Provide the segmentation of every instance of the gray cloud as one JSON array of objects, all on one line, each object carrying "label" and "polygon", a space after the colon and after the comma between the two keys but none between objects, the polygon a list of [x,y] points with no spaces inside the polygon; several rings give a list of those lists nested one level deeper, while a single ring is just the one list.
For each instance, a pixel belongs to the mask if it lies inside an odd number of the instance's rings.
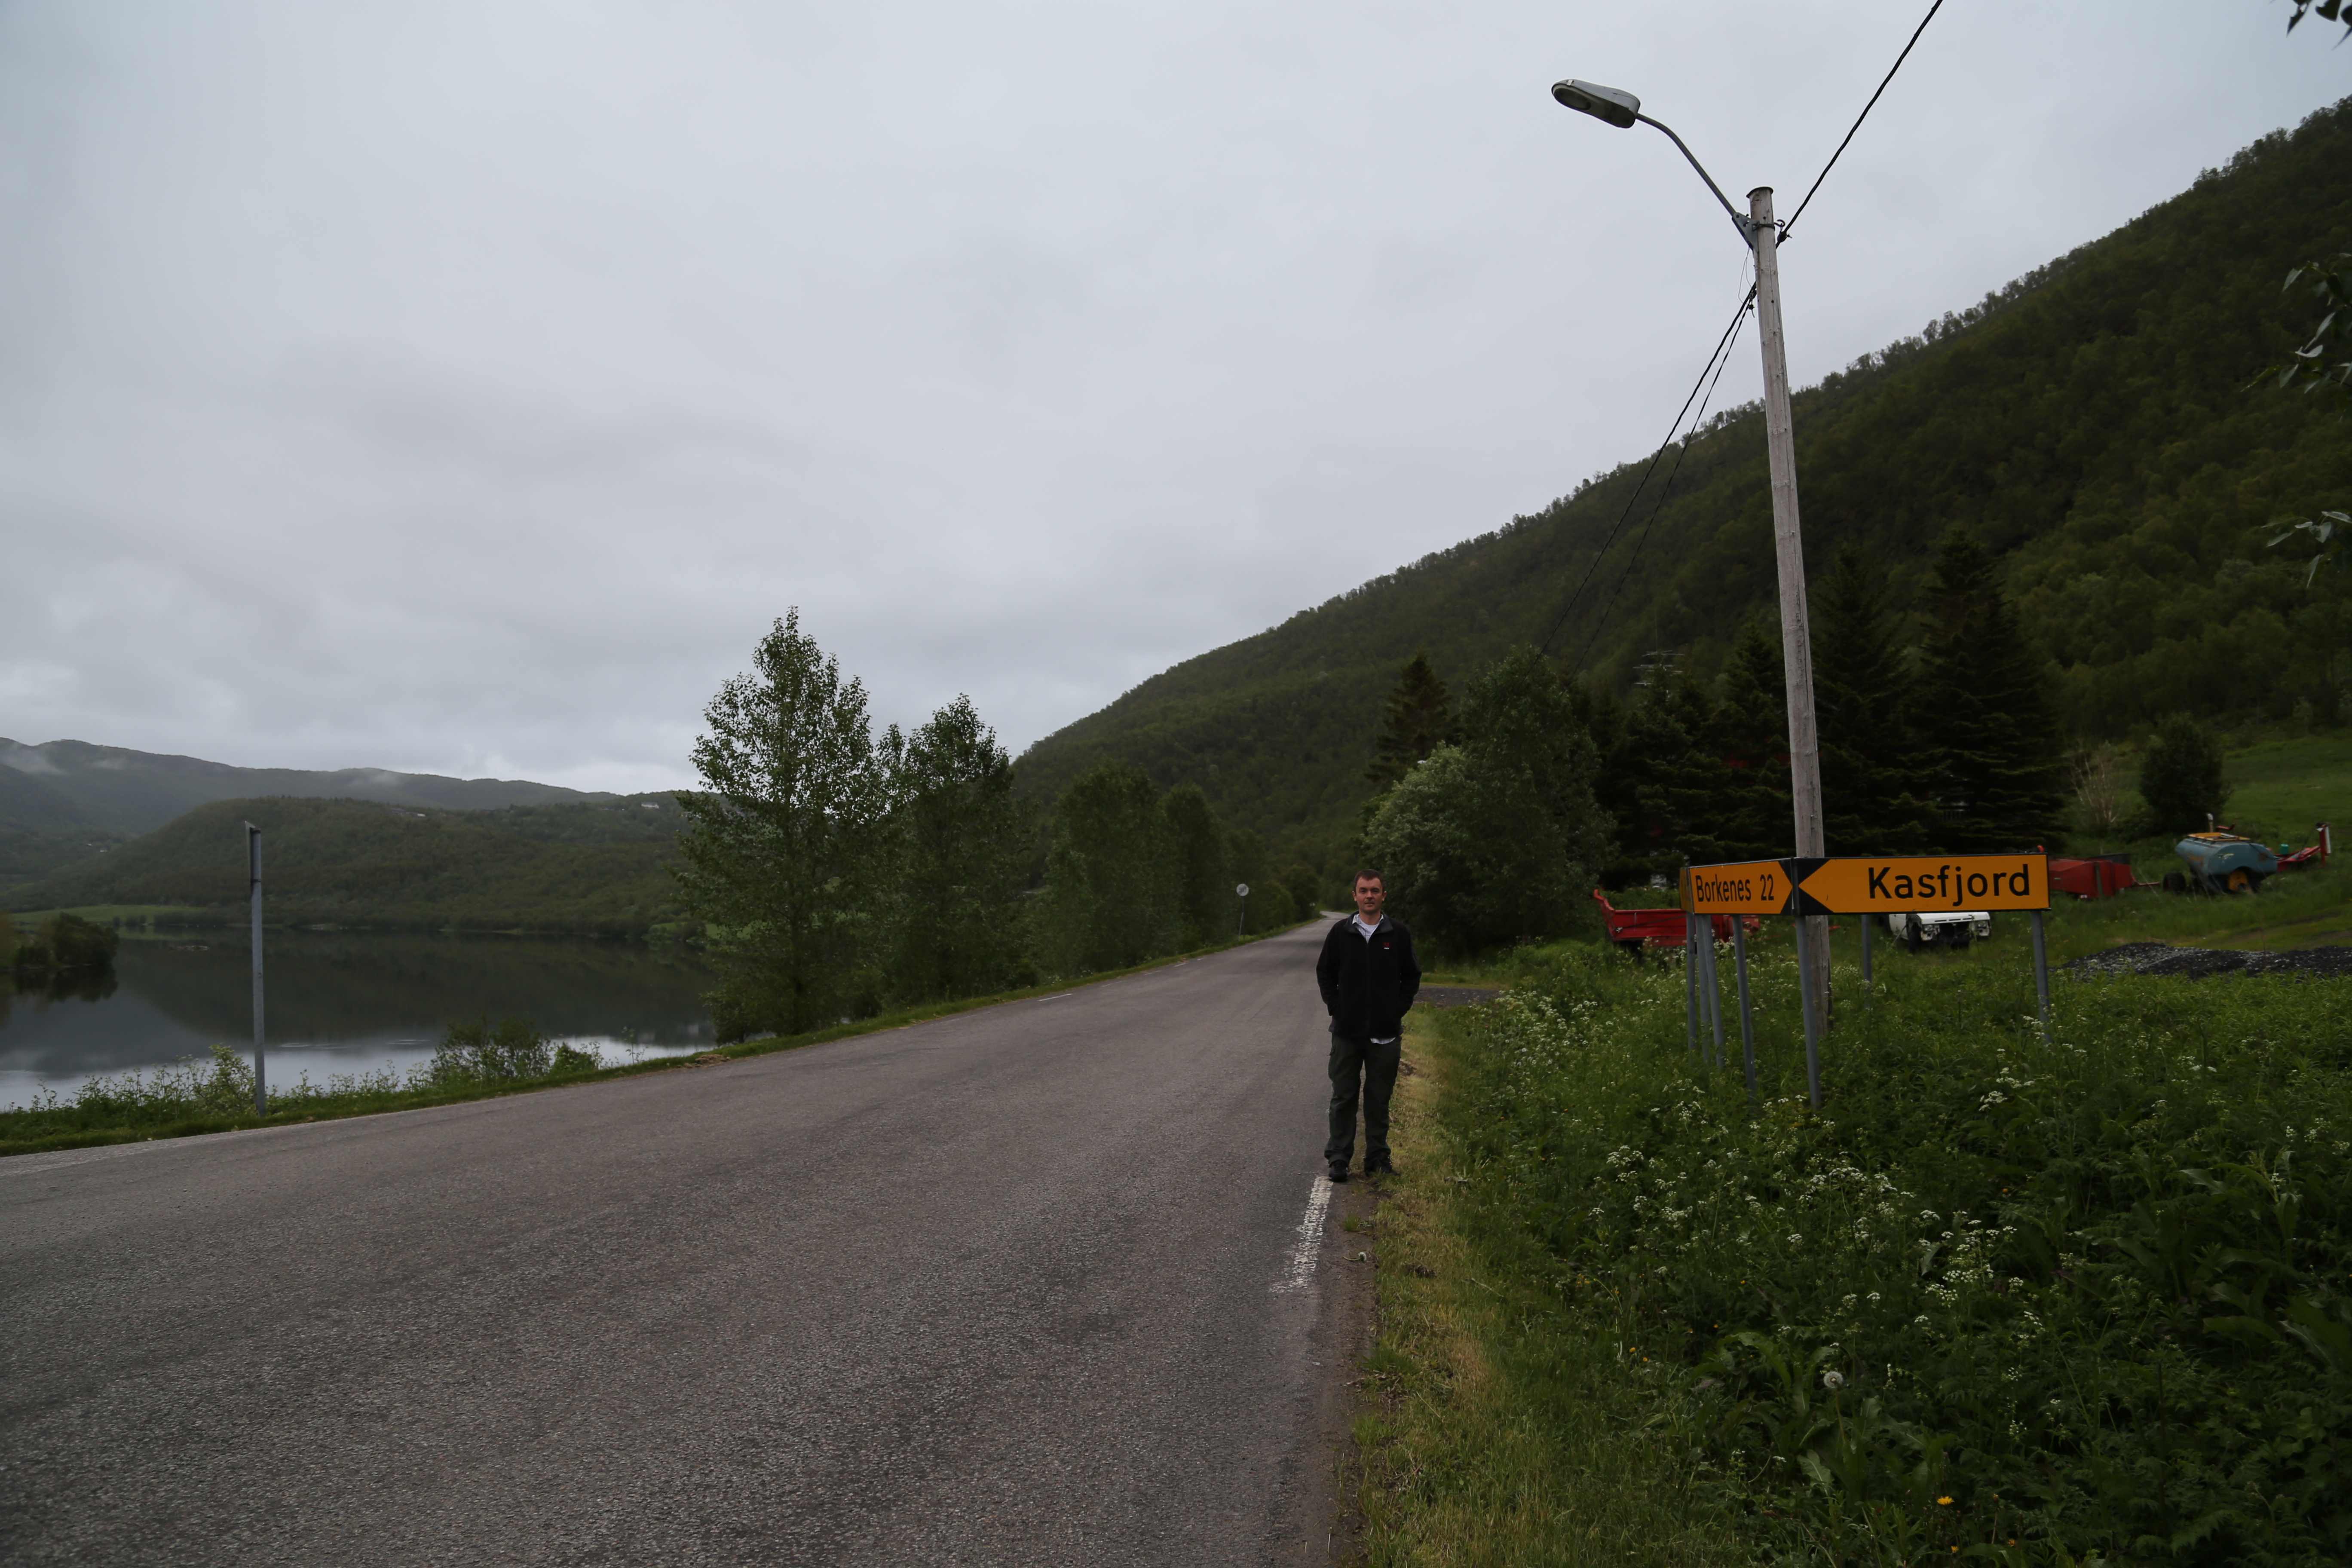
[{"label": "gray cloud", "polygon": [[[79,739],[262,765],[491,773],[617,788],[679,782],[701,704],[788,604],[902,721],[965,689],[1017,747],[1159,669],[1508,517],[1652,445],[1745,284],[1738,239],[1662,137],[1612,132],[1549,102],[1559,74],[1624,84],[1679,129],[1733,193],[1769,181],[1792,205],[1917,18],[1887,5],[1254,5],[551,3],[382,9],[230,0],[202,7],[48,3],[0,10],[0,734]],[[1978,0],[1942,14],[1790,244],[1785,268],[1793,368],[1808,381],[2131,217],[2249,141],[2336,98],[2352,66],[2324,37],[2283,37],[2284,6],[2183,0],[2136,8]],[[1742,354],[1722,396],[1753,396],[1752,353]]]}]

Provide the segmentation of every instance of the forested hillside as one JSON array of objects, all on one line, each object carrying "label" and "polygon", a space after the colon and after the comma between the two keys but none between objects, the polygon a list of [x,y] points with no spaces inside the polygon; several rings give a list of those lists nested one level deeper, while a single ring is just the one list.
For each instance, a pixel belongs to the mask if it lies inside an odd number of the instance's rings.
[{"label": "forested hillside", "polygon": [[524,781],[457,778],[365,768],[323,771],[246,768],[192,757],[154,753],[68,740],[28,745],[0,736],[0,898],[14,899],[16,889],[106,853],[133,836],[160,828],[193,807],[216,801],[269,795],[372,801],[422,809],[491,809],[509,805],[602,801],[612,797]]},{"label": "forested hillside", "polygon": [[223,801],[203,806],[98,858],[14,891],[6,901],[18,910],[113,904],[181,906],[234,918],[247,897],[244,821],[263,827],[267,908],[272,922],[401,928],[640,932],[675,914],[670,863],[681,818],[673,797],[660,795],[586,805],[519,806],[492,811],[414,811],[373,803],[278,797]]},{"label": "forested hillside", "polygon": [[363,767],[331,771],[247,768],[186,756],[160,754],[74,741],[55,741],[33,746],[0,737],[0,826],[41,828],[87,827],[121,834],[139,834],[159,828],[196,805],[222,800],[268,795],[366,800],[416,808],[478,809],[610,799],[604,795],[523,781],[465,779]]},{"label": "forested hillside", "polygon": [[[1991,551],[2048,671],[2071,738],[2127,737],[2180,708],[2219,719],[2302,713],[2321,725],[2352,721],[2352,596],[2342,571],[2324,566],[2306,583],[2310,545],[2267,546],[2268,524],[2352,500],[2352,427],[2318,399],[2248,388],[2315,324],[2307,300],[2280,291],[2291,267],[2352,248],[2352,106],[2340,105],[2252,147],[2133,223],[1798,395],[1795,416],[1807,557],[1817,582],[1843,546],[1853,546],[1914,615],[1940,540],[1962,522]],[[1773,576],[1762,416],[1752,405],[1713,418],[1683,451],[1672,489],[1635,490],[1648,455],[1586,483],[1549,508],[1365,584],[1262,634],[1184,662],[1031,748],[1020,763],[1025,786],[1049,798],[1094,761],[1111,756],[1138,763],[1160,784],[1198,782],[1224,818],[1319,863],[1337,860],[1366,796],[1381,701],[1419,647],[1454,688],[1516,642],[1541,643],[1572,672],[1622,693],[1656,655],[1712,679],[1746,622],[1770,610]],[[1633,510],[1580,598],[1573,595],[1631,500]]]}]

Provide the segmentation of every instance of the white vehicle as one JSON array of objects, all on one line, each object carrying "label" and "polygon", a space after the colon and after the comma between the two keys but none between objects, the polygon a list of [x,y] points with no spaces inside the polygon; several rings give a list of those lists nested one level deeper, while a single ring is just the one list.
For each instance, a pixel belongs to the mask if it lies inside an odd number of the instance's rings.
[{"label": "white vehicle", "polygon": [[1899,913],[1884,916],[1888,931],[1916,952],[1930,944],[1963,945],[1991,935],[1991,914],[1988,911],[1941,911],[1927,913]]}]

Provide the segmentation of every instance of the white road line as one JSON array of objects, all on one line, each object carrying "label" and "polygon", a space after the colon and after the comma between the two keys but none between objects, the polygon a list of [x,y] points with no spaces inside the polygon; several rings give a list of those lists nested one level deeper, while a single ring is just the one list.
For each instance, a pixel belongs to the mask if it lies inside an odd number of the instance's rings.
[{"label": "white road line", "polygon": [[1290,1253],[1284,1276],[1269,1287],[1270,1292],[1279,1293],[1300,1290],[1311,1284],[1318,1254],[1322,1241],[1325,1217],[1332,1193],[1332,1184],[1327,1176],[1318,1174],[1310,1186],[1307,1205],[1297,1232],[1297,1238]]}]

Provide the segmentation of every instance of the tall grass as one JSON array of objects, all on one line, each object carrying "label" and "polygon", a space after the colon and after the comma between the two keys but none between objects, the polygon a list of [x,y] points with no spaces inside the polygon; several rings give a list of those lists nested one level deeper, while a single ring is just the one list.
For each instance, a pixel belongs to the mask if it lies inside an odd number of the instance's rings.
[{"label": "tall grass", "polygon": [[1525,956],[1515,992],[1476,1017],[1454,1021],[1453,1091],[1441,1113],[1460,1149],[1471,1202],[1525,1237],[1528,1278],[1560,1306],[1559,1331],[1601,1346],[1644,1396],[1643,1421],[1681,1444],[1707,1497],[1733,1510],[1761,1561],[1891,1564],[1968,1555],[2008,1563],[2322,1563],[2352,1557],[2352,1002],[2341,983],[2260,978],[2200,982],[2134,976],[2057,986],[2055,1023],[2045,1037],[2021,964],[1884,963],[1865,1011],[1857,971],[1840,967],[1840,1023],[1824,1047],[1827,1103],[1817,1116],[1805,1104],[1793,966],[1776,955],[1756,966],[1764,1094],[1752,1108],[1737,1071],[1704,1068],[1686,1048],[1680,970],[1584,946]]}]

